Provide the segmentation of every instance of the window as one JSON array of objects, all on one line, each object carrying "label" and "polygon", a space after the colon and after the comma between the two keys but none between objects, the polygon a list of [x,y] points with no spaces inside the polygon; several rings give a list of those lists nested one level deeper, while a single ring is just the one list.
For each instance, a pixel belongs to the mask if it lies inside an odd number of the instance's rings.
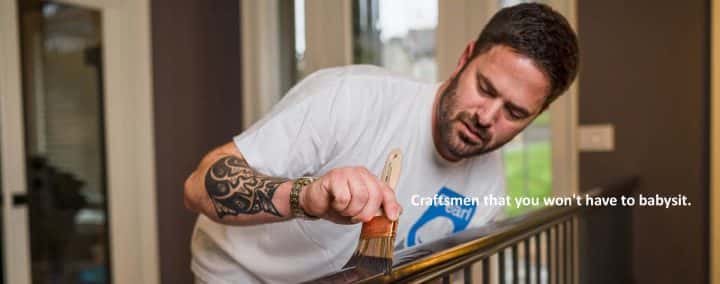
[{"label": "window", "polygon": [[357,64],[372,64],[381,66],[396,72],[409,75],[428,82],[437,82],[436,43],[436,31],[438,16],[438,5],[437,0],[429,0],[415,1],[407,0],[389,1],[367,0],[356,0],[353,4],[353,62]]},{"label": "window", "polygon": [[[437,63],[435,58],[436,46],[436,36],[438,0],[430,0],[414,1],[408,0],[390,1],[368,0],[353,0],[352,5],[352,25],[351,30],[352,43],[350,47],[351,51],[351,60],[342,64],[371,64],[381,66],[396,72],[409,75],[430,82],[438,81]],[[295,0],[295,55],[298,81],[314,70],[308,63],[306,39],[307,34],[306,17],[308,12],[305,7],[312,1]],[[316,50],[322,47],[315,45]],[[329,21],[337,21],[336,18]]]},{"label": "window", "polygon": [[305,65],[305,52],[306,46],[305,42],[306,38],[305,33],[305,0],[294,0],[294,20],[295,44],[294,48],[295,52],[296,70],[296,78],[294,78],[296,82],[300,80],[305,77],[307,73]]},{"label": "window", "polygon": [[[507,194],[512,198],[516,197],[543,197],[552,195],[552,160],[551,149],[550,112],[547,111],[542,114],[529,126],[521,133],[510,142],[503,147],[503,154],[505,170]],[[506,213],[511,216],[521,214],[530,208],[523,208],[507,207]]]}]

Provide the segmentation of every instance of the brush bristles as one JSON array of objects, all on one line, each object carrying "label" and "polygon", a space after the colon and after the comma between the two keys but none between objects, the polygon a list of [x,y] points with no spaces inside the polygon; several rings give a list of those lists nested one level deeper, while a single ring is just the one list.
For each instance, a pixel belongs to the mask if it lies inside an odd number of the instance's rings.
[{"label": "brush bristles", "polygon": [[392,258],[394,250],[394,238],[390,237],[377,237],[373,238],[361,238],[357,248],[355,254],[365,256],[385,258]]},{"label": "brush bristles", "polygon": [[346,266],[354,266],[358,268],[363,269],[377,273],[380,272],[389,273],[392,268],[392,261],[394,238],[390,237],[377,237],[375,238],[361,238],[360,242],[354,254]]},{"label": "brush bristles", "polygon": [[369,270],[375,272],[381,272],[390,273],[392,266],[392,258],[394,250],[394,237],[377,237],[373,238],[361,238],[357,248],[354,254],[345,266],[346,267],[350,267],[352,266]]}]

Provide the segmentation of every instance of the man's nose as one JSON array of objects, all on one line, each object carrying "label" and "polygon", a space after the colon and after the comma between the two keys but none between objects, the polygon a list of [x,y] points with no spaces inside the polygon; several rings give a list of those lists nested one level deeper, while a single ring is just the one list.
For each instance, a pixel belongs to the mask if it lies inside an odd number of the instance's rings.
[{"label": "man's nose", "polygon": [[481,108],[478,114],[478,123],[481,127],[488,128],[494,123],[502,108],[502,101],[498,99],[494,99],[486,104],[484,108]]}]

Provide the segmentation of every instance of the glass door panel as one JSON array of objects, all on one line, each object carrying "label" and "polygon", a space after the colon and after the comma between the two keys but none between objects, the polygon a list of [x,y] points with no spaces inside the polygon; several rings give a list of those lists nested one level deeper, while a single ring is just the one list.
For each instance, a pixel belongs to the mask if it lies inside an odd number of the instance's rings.
[{"label": "glass door panel", "polygon": [[107,213],[104,134],[103,121],[103,81],[101,13],[96,10],[54,2],[18,0],[19,11],[21,46],[25,137],[29,207],[32,283],[106,283],[110,280]]}]

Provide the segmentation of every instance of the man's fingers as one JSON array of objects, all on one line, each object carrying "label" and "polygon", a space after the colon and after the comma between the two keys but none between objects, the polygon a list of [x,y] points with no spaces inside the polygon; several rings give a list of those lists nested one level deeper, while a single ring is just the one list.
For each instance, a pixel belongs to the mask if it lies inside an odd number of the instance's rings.
[{"label": "man's fingers", "polygon": [[346,216],[354,216],[358,214],[362,211],[365,206],[367,202],[369,197],[368,192],[368,186],[365,182],[359,175],[355,175],[348,179],[349,190],[351,197],[350,203],[345,210],[341,210],[341,215]]},{"label": "man's fingers", "polygon": [[386,215],[390,220],[395,221],[398,219],[402,209],[396,198],[395,193],[389,186],[383,183],[383,187],[382,194],[383,197],[382,204],[383,209]]},{"label": "man's fingers", "polygon": [[351,196],[349,188],[344,180],[336,179],[331,182],[330,188],[330,192],[332,195],[332,203],[331,205],[332,209],[338,212],[341,212],[347,209],[350,204],[351,200]]},{"label": "man's fingers", "polygon": [[345,223],[349,222],[353,223],[369,221],[380,213],[384,213],[389,219],[396,221],[402,209],[396,199],[395,194],[389,186],[376,177],[365,168],[359,167],[345,168],[331,171],[325,176],[326,180],[323,184],[324,192],[329,195],[317,199],[316,201],[322,201],[329,202],[330,209],[325,217],[337,223]]},{"label": "man's fingers", "polygon": [[365,170],[362,174],[363,179],[368,186],[367,187],[368,199],[362,211],[354,216],[353,220],[358,221],[365,222],[369,221],[380,212],[380,205],[383,199],[382,189],[383,185],[378,179]]}]

